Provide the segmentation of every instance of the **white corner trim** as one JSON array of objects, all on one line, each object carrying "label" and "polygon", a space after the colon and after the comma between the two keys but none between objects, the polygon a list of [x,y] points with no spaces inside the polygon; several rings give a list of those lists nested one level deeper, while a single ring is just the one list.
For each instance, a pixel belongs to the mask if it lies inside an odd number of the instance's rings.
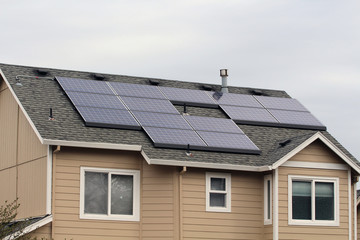
[{"label": "white corner trim", "polygon": [[142,147],[141,145],[137,145],[119,144],[106,143],[94,142],[86,142],[74,141],[58,140],[44,139],[43,144],[51,145],[55,145],[73,147],[93,148],[102,149],[120,150],[135,151],[141,151]]},{"label": "white corner trim", "polygon": [[352,238],[352,221],[351,214],[352,216],[351,211],[352,213],[351,204],[352,204],[351,197],[351,190],[352,192],[351,185],[351,170],[348,170],[348,213],[349,229],[349,240],[353,239]]},{"label": "white corner trim", "polygon": [[43,139],[37,129],[29,116],[25,110],[23,106],[19,100],[11,86],[11,85],[5,76],[1,69],[0,70],[0,74],[4,80],[13,96],[24,115],[28,121],[33,130],[40,141],[43,145]]},{"label": "white corner trim", "polygon": [[278,181],[279,177],[278,176],[278,169],[276,169],[274,170],[273,179],[273,240],[278,240],[279,238],[279,209],[278,187],[279,189]]},{"label": "white corner trim", "polygon": [[354,211],[353,215],[354,219],[354,240],[357,240],[357,207],[356,203],[357,193],[356,184],[357,183],[353,184],[353,201],[354,207],[353,205]]},{"label": "white corner trim", "polygon": [[16,233],[6,237],[2,240],[11,240],[16,239],[13,237],[17,235],[19,237],[31,232],[51,222],[52,222],[53,218],[51,214],[43,219],[30,225],[23,229],[21,234],[20,233],[21,232],[16,232]]},{"label": "white corner trim", "polygon": [[47,214],[51,214],[52,206],[52,168],[53,156],[52,147],[53,146],[49,145],[47,147],[47,172],[46,191],[46,212]]},{"label": "white corner trim", "polygon": [[360,167],[357,165],[336,146],[329,140],[320,132],[317,132],[297,147],[294,150],[287,154],[272,165],[272,169],[275,169],[282,165],[291,158],[313,142],[318,139],[320,140],[336,154],[343,160],[352,168],[359,174],[360,174]]},{"label": "white corner trim", "polygon": [[288,161],[284,163],[280,166],[288,167],[305,168],[323,169],[340,170],[349,170],[349,166],[345,164],[331,163],[310,162],[298,161]]}]

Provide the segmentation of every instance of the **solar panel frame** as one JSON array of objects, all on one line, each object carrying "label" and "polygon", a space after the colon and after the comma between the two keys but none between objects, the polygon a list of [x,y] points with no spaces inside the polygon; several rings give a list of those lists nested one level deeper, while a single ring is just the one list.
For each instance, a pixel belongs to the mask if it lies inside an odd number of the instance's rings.
[{"label": "solar panel frame", "polygon": [[265,108],[270,109],[288,110],[295,111],[308,111],[298,100],[291,98],[270,97],[268,96],[254,96]]},{"label": "solar panel frame", "polygon": [[144,85],[138,84],[123,83],[117,82],[109,82],[109,84],[119,96],[141,97],[145,98],[166,99],[167,99],[159,89],[157,86]]},{"label": "solar panel frame", "polygon": [[279,121],[280,125],[284,127],[299,128],[303,129],[320,130],[326,130],[326,126],[325,126],[316,118],[310,112],[298,111],[292,111],[273,109],[269,109],[269,110],[274,117]]},{"label": "solar panel frame", "polygon": [[224,133],[216,132],[200,131],[196,131],[205,142],[208,145],[207,150],[215,151],[230,152],[236,153],[259,154],[261,153],[260,149],[244,134]]},{"label": "solar panel frame", "polygon": [[235,106],[248,107],[263,108],[263,107],[257,100],[253,95],[238,94],[230,93],[223,93],[221,97],[217,100],[216,100],[213,95],[214,100],[218,102],[219,105],[230,105]]},{"label": "solar panel frame", "polygon": [[76,78],[58,77],[57,75],[56,79],[64,91],[69,91],[84,92],[91,93],[104,94],[115,95],[114,93],[105,81],[88,80]]},{"label": "solar panel frame", "polygon": [[218,108],[218,104],[206,93],[206,91],[190,89],[175,88],[169,87],[159,87],[159,88],[167,98],[168,99],[174,104],[185,104],[191,106],[205,107],[214,108]]},{"label": "solar panel frame", "polygon": [[134,97],[129,97],[124,96],[120,97],[124,103],[125,103],[129,110],[134,111],[143,111],[152,112],[165,113],[176,114],[180,114],[177,110],[169,100],[161,99],[140,98]]},{"label": "solar panel frame", "polygon": [[86,126],[98,127],[115,128],[135,130],[141,130],[141,126],[132,115],[129,111],[125,110],[115,109],[101,108],[97,108],[77,106],[76,108],[79,113],[84,121]]},{"label": "solar panel frame", "polygon": [[152,141],[155,147],[174,148],[182,149],[186,149],[189,143],[191,149],[206,149],[206,145],[204,141],[200,138],[196,132],[192,130],[178,129],[163,128],[151,127],[142,127]]},{"label": "solar panel frame", "polygon": [[152,112],[148,112],[132,111],[133,114],[138,121],[141,125],[142,126],[151,127],[168,128],[193,130],[192,128],[182,115],[178,114],[156,113]]},{"label": "solar panel frame", "polygon": [[233,120],[229,119],[221,118],[205,117],[197,116],[185,115],[184,117],[189,123],[193,128],[194,130],[205,131],[222,132],[235,133],[244,134],[244,133],[236,124]]},{"label": "solar panel frame", "polygon": [[82,106],[93,107],[104,108],[121,109],[126,110],[125,106],[120,100],[117,96],[113,95],[98,94],[82,92],[73,92],[69,91],[68,90],[67,95],[72,102],[74,106]]}]

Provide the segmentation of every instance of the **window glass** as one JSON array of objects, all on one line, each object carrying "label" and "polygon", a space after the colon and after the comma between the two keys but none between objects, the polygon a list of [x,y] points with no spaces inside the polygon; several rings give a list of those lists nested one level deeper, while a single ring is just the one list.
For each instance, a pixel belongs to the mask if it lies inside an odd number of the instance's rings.
[{"label": "window glass", "polygon": [[89,172],[85,172],[85,201],[84,211],[85,213],[100,214],[107,214],[108,202],[108,173]]},{"label": "window glass", "polygon": [[315,185],[315,219],[318,220],[334,220],[334,183],[322,182],[316,182]]},{"label": "window glass", "polygon": [[226,207],[226,194],[216,193],[210,193],[210,206],[213,207]]},{"label": "window glass", "polygon": [[111,214],[117,214],[132,215],[133,213],[133,176],[129,175],[112,175],[111,178]]},{"label": "window glass", "polygon": [[271,184],[270,180],[267,180],[267,215],[266,219],[271,219]]},{"label": "window glass", "polygon": [[293,181],[292,184],[292,213],[293,219],[311,220],[311,182],[297,181]]},{"label": "window glass", "polygon": [[211,190],[218,190],[225,191],[226,189],[226,179],[224,178],[211,178]]}]

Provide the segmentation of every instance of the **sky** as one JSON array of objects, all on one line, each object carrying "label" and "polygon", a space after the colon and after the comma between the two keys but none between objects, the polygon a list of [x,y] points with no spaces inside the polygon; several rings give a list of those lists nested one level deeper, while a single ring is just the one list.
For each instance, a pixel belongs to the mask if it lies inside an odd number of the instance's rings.
[{"label": "sky", "polygon": [[228,85],[235,86],[283,90],[306,106],[327,128],[332,135],[356,157],[360,160],[360,26],[360,1],[356,0],[341,1],[335,0],[166,0],[101,0],[63,0],[59,1],[39,0],[2,0],[0,19],[0,62],[12,64],[147,77],[207,83],[221,84],[219,70],[223,68],[229,69]]}]

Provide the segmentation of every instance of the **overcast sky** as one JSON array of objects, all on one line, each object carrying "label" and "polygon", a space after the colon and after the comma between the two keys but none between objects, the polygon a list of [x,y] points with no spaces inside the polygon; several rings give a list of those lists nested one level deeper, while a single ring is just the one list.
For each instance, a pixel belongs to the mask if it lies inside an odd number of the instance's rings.
[{"label": "overcast sky", "polygon": [[210,83],[220,83],[219,68],[229,68],[229,85],[284,90],[304,104],[352,154],[360,160],[360,95],[360,1],[356,0],[223,0],[169,0],[165,1],[135,0],[124,1],[120,0],[61,0],[56,1],[42,0],[2,0],[0,19],[0,62],[4,63],[87,71]]}]

